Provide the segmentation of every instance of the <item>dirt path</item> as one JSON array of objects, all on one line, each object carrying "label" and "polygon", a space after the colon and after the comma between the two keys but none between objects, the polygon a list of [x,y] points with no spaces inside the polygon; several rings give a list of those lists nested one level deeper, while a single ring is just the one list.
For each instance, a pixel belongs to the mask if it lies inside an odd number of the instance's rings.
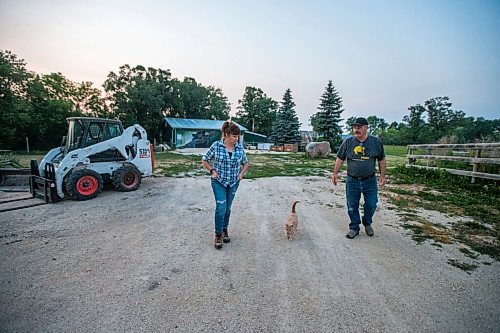
[{"label": "dirt path", "polygon": [[[481,266],[470,274],[448,264],[450,258],[462,259],[461,255],[452,245],[439,249],[428,244],[417,245],[400,226],[399,219],[383,200],[375,218],[375,236],[370,238],[363,233],[351,241],[344,237],[348,223],[343,186],[334,188],[328,178],[268,178],[242,182],[233,206],[231,242],[218,251],[213,248],[213,198],[207,177],[145,179],[139,191],[123,194],[108,189],[97,199],[84,202],[69,201],[0,214],[0,332],[104,332],[117,331],[140,332],[212,332],[223,330],[230,332],[331,332],[335,331],[370,332],[446,331],[451,332],[500,332],[500,311],[499,262]],[[293,199],[298,199],[299,231],[294,242],[285,241],[284,223]],[[0,199],[10,196],[0,192]]]}]

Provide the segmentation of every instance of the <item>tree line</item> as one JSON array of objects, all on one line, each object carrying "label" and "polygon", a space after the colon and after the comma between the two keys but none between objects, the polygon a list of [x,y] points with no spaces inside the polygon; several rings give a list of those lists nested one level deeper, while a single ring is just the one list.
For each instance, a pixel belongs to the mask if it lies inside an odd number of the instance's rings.
[{"label": "tree line", "polygon": [[[228,99],[220,88],[202,85],[193,78],[187,77],[182,80],[173,77],[169,70],[140,66],[122,65],[116,72],[111,71],[102,85],[103,90],[94,87],[92,82],[72,82],[61,73],[39,74],[27,70],[25,61],[10,51],[0,51],[0,149],[24,149],[26,137],[35,149],[46,149],[59,145],[62,136],[66,134],[66,117],[85,116],[120,119],[125,127],[139,122],[147,131],[149,138],[161,141],[165,117],[201,119],[228,119],[231,108]],[[437,97],[425,101],[423,105],[410,106],[402,121],[389,124],[376,116],[367,116],[371,133],[380,137],[385,144],[402,144],[429,143],[441,141],[462,143],[480,141],[500,141],[500,118],[495,120],[467,117],[463,111],[453,110],[448,97]],[[247,86],[238,104],[234,120],[252,131],[268,136],[270,141],[277,144],[301,142],[300,127],[291,90],[287,88],[280,102],[275,101],[259,88]],[[312,127],[320,136],[320,140],[329,141],[334,149],[341,144],[343,130],[342,126],[343,100],[330,80],[319,98],[318,110],[309,119]],[[345,129],[349,132],[355,117],[345,119]]]},{"label": "tree line", "polygon": [[93,87],[93,82],[74,82],[66,78],[62,73],[40,74],[27,70],[25,61],[10,51],[0,51],[0,149],[23,149],[27,137],[33,149],[47,149],[59,145],[67,129],[66,118],[82,116],[120,119],[125,127],[138,123],[147,130],[149,139],[160,139],[165,117],[212,119],[228,119],[231,105],[221,89],[211,86],[205,86],[186,76],[182,81],[172,77],[169,70],[124,65],[116,72],[111,71],[104,82],[102,90]]}]

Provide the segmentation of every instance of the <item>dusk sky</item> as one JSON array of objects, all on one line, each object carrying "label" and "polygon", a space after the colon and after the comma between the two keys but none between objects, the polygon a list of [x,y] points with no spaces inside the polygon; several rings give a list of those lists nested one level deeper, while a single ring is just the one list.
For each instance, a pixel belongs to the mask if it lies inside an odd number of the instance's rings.
[{"label": "dusk sky", "polygon": [[73,82],[92,81],[96,87],[101,87],[109,72],[125,64],[167,69],[177,78],[192,77],[205,86],[220,87],[231,103],[234,113],[246,86],[261,88],[267,95],[280,102],[286,89],[291,89],[302,129],[310,129],[308,118],[317,111],[319,99],[330,79],[342,98],[345,111],[341,117],[377,115],[389,122],[402,120],[409,106],[423,103],[432,97],[449,96],[453,110],[462,110],[469,116],[495,119],[500,117],[500,0],[478,0],[324,1],[264,0],[242,1],[232,0],[142,1],[0,0],[0,49],[9,50],[26,61],[29,69],[41,74],[60,72]]}]

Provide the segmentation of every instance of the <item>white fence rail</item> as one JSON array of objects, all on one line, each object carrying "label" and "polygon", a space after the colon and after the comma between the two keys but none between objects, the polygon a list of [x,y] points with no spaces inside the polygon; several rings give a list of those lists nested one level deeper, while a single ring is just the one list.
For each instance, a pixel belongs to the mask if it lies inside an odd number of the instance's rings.
[{"label": "white fence rail", "polygon": [[[500,143],[478,143],[474,144],[437,144],[407,145],[407,154],[408,162],[407,167],[415,167],[420,168],[444,170],[452,174],[472,177],[470,182],[474,183],[476,178],[490,179],[496,181],[500,181],[500,174],[494,173],[479,172],[481,165],[496,165],[500,164]],[[452,161],[468,163],[472,165],[472,171],[455,169],[441,168],[434,165],[436,161]],[[419,165],[415,163],[420,159],[427,160],[427,165]]]}]

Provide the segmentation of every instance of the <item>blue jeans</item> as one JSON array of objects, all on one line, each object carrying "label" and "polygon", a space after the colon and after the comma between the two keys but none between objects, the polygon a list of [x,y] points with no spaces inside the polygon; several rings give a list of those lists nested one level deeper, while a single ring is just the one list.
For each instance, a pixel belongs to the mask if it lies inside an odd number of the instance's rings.
[{"label": "blue jeans", "polygon": [[222,233],[223,229],[227,229],[229,225],[229,221],[231,212],[231,208],[233,200],[236,194],[237,189],[239,185],[239,181],[234,185],[232,187],[223,185],[215,179],[211,177],[211,184],[215,198],[216,203],[215,218],[215,233]]},{"label": "blue jeans", "polygon": [[[372,218],[376,210],[378,199],[377,178],[375,175],[366,180],[360,180],[347,176],[346,179],[346,192],[348,212],[350,220],[349,229],[360,231],[360,222],[365,226],[372,224]],[[360,217],[359,204],[362,193],[364,198],[363,214],[364,214],[362,218]]]}]

